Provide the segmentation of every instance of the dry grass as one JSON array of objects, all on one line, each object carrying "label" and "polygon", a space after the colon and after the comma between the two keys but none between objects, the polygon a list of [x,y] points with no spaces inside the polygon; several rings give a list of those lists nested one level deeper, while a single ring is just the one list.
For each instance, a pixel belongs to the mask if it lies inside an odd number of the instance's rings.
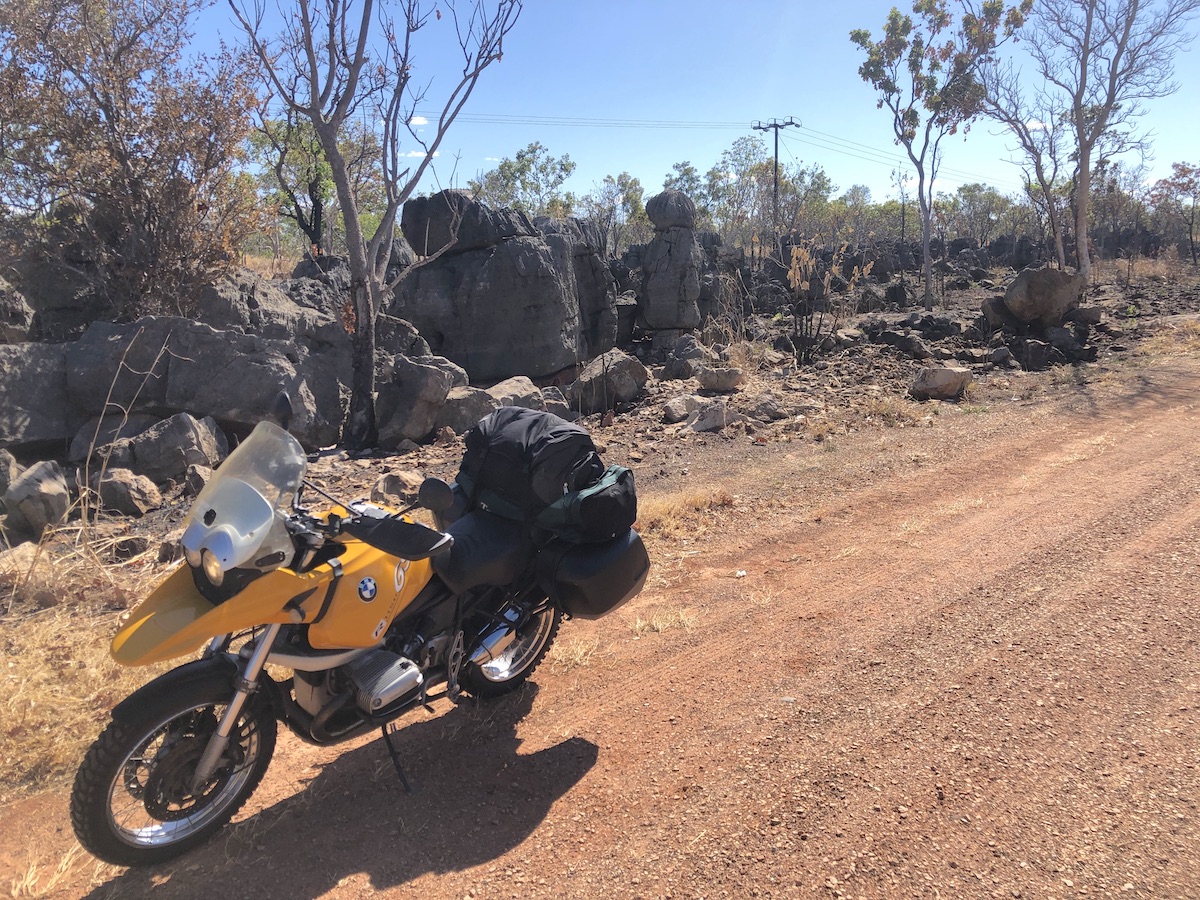
[{"label": "dry grass", "polygon": [[677,628],[681,628],[690,632],[696,625],[698,621],[698,615],[694,610],[679,608],[670,609],[658,608],[648,613],[646,618],[639,612],[629,624],[636,638],[648,633],[660,633]]},{"label": "dry grass", "polygon": [[302,257],[296,256],[273,257],[267,256],[245,255],[241,263],[243,267],[263,277],[272,278],[287,277],[295,268]]},{"label": "dry grass", "polygon": [[58,859],[47,859],[32,852],[24,868],[16,873],[9,883],[10,895],[14,898],[37,898],[54,896],[69,883],[73,888],[97,886],[112,878],[120,868],[97,861],[84,852],[80,845],[76,844]]},{"label": "dry grass", "polygon": [[[0,711],[0,797],[4,800],[68,780],[73,774],[87,747],[101,731],[112,706],[157,673],[148,669],[124,669],[111,660],[108,649],[120,615],[162,572],[145,554],[117,565],[103,561],[91,546],[73,550],[74,539],[69,529],[48,537],[29,572],[6,575],[3,600],[0,604],[0,648],[6,661],[0,673],[4,683]],[[50,541],[66,550],[48,565]]]},{"label": "dry grass", "polygon": [[546,658],[555,672],[564,672],[579,668],[587,667],[607,654],[600,651],[600,644],[598,639],[594,637],[555,641]]},{"label": "dry grass", "polygon": [[875,395],[867,398],[861,407],[861,413],[868,423],[878,423],[888,427],[909,427],[922,424],[927,415],[927,409],[907,398],[890,395]]},{"label": "dry grass", "polygon": [[1140,257],[1133,260],[1093,260],[1092,272],[1094,282],[1114,281],[1121,282],[1129,278],[1140,279],[1154,279],[1175,282],[1195,271],[1188,261],[1184,260],[1173,254],[1167,254],[1155,259]]},{"label": "dry grass", "polygon": [[669,494],[652,496],[639,500],[639,515],[635,527],[644,534],[671,539],[690,538],[708,531],[712,523],[722,521],[721,511],[735,507],[735,499],[723,486],[701,492],[677,492]]},{"label": "dry grass", "polygon": [[1149,336],[1140,341],[1134,352],[1139,357],[1177,357],[1193,355],[1200,353],[1200,321],[1192,319],[1163,322],[1157,326]]}]

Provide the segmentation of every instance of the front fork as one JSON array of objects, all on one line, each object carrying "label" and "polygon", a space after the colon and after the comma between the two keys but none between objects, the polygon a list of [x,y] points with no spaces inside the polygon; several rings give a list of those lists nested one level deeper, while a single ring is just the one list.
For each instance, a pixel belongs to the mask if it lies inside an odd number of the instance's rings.
[{"label": "front fork", "polygon": [[[282,624],[270,624],[257,642],[254,650],[241,672],[234,680],[235,692],[215,732],[210,739],[197,765],[190,784],[191,793],[197,794],[212,775],[226,749],[235,724],[247,700],[257,687],[258,680]],[[217,640],[209,648],[217,647]]]}]

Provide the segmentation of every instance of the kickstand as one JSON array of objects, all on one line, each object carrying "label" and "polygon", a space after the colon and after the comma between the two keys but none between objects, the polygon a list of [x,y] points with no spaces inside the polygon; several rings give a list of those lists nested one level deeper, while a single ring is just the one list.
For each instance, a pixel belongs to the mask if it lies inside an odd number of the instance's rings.
[{"label": "kickstand", "polygon": [[398,752],[392,740],[392,736],[398,729],[393,722],[382,727],[382,734],[390,756],[398,776],[405,790],[409,794],[414,794],[413,790],[406,776],[401,764]]}]

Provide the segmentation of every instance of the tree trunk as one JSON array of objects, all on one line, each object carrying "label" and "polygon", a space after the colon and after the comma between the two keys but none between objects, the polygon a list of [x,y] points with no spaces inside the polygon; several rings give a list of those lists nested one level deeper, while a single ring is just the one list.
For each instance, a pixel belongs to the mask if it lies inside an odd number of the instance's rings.
[{"label": "tree trunk", "polygon": [[331,168],[345,227],[348,261],[351,274],[350,302],[354,317],[352,344],[353,366],[349,415],[343,430],[343,442],[348,449],[360,451],[377,446],[378,434],[375,413],[375,325],[376,313],[374,273],[367,256],[367,248],[344,159],[337,145],[337,128],[326,125],[317,129],[327,160]]},{"label": "tree trunk", "polygon": [[918,191],[922,230],[921,238],[922,242],[922,270],[924,281],[924,307],[929,312],[933,308],[931,247],[932,213],[931,204],[926,196],[923,177],[921,176]]},{"label": "tree trunk", "polygon": [[1084,276],[1085,283],[1090,279],[1091,267],[1088,226],[1090,183],[1090,162],[1091,148],[1083,139],[1079,141],[1078,163],[1079,167],[1076,186],[1076,241],[1077,273]]}]

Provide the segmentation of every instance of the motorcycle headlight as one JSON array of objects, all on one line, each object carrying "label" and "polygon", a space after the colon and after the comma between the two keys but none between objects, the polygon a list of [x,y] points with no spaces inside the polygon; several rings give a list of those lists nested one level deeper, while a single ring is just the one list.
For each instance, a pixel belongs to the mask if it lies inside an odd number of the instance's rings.
[{"label": "motorcycle headlight", "polygon": [[205,577],[213,586],[220,586],[224,578],[224,570],[222,566],[221,561],[212,551],[205,549],[201,555],[201,567]]}]

